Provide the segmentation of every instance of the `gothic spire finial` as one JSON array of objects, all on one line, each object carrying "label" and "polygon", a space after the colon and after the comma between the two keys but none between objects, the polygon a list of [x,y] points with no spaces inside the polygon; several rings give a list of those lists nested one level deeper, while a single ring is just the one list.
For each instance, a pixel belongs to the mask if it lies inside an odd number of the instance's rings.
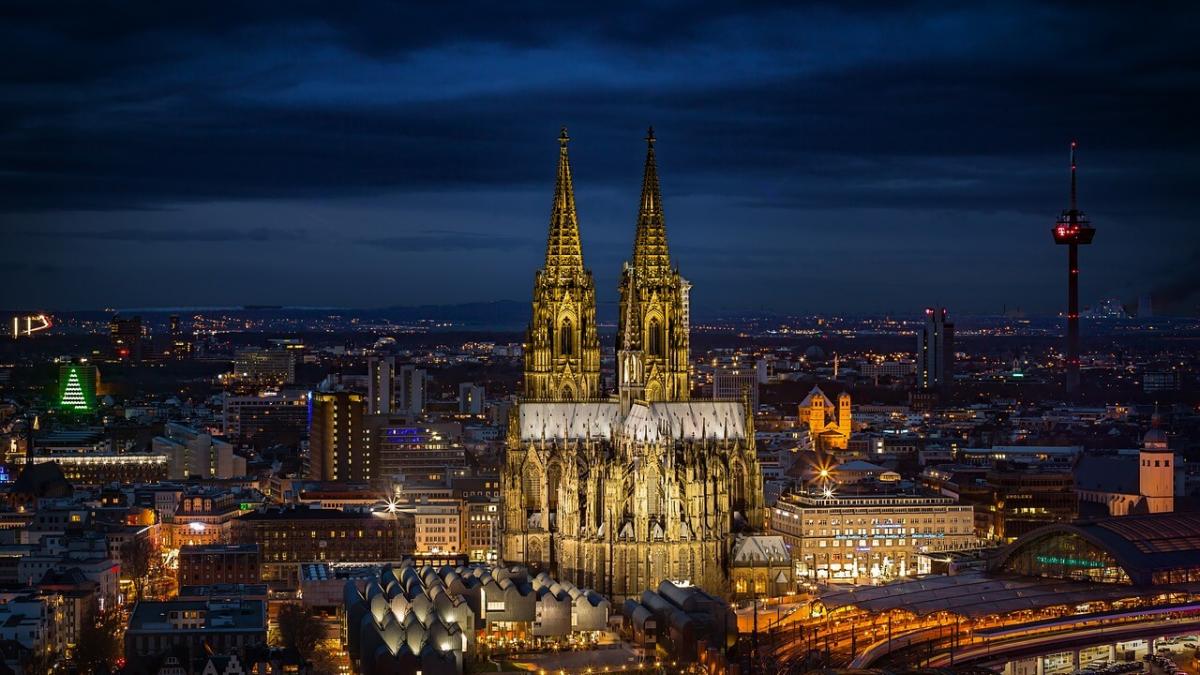
[{"label": "gothic spire finial", "polygon": [[646,137],[647,151],[633,257],[633,265],[644,277],[652,277],[667,273],[670,268],[670,264],[661,199],[661,192],[657,173],[654,130],[650,126]]},{"label": "gothic spire finial", "polygon": [[555,190],[548,237],[545,269],[546,273],[557,278],[567,277],[584,270],[575,203],[572,174],[568,154],[568,144],[570,139],[565,126],[561,130],[558,138],[560,149]]}]

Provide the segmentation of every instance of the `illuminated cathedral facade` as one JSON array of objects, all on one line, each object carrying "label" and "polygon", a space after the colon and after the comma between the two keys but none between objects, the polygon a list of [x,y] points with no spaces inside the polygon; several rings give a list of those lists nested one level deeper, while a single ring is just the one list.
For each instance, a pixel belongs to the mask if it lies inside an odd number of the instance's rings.
[{"label": "illuminated cathedral facade", "polygon": [[545,264],[535,277],[531,320],[525,341],[524,395],[512,413],[502,474],[503,511],[502,558],[554,571],[558,577],[602,591],[615,598],[634,597],[666,580],[686,581],[716,593],[728,594],[731,556],[737,534],[763,528],[762,477],[755,452],[752,416],[745,401],[692,400],[689,361],[689,284],[670,263],[653,136],[650,132],[632,256],[621,271],[618,331],[615,346],[617,392],[601,391],[600,345],[595,318],[595,289],[590,271],[583,265],[566,130],[561,137]]}]

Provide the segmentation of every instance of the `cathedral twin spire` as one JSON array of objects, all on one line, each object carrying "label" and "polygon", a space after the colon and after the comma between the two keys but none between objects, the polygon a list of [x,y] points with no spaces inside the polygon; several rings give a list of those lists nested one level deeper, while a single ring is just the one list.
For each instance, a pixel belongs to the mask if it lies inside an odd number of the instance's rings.
[{"label": "cathedral twin spire", "polygon": [[[622,272],[618,348],[618,389],[622,402],[628,404],[635,400],[685,400],[689,397],[687,292],[690,286],[671,268],[654,147],[655,140],[652,127],[647,136],[647,152],[632,260]],[[595,294],[590,271],[584,268],[568,153],[569,138],[564,127],[559,137],[560,151],[544,268],[538,272],[535,283],[532,318],[525,346],[525,397],[544,400],[599,399],[599,344],[595,326]]]},{"label": "cathedral twin spire", "polygon": [[561,278],[583,272],[584,270],[577,215],[575,205],[573,182],[568,153],[569,136],[565,127],[561,131],[559,138],[560,149],[554,198],[552,207],[545,265],[546,274],[555,278]]},{"label": "cathedral twin spire", "polygon": [[647,138],[647,151],[633,255],[633,267],[650,276],[659,276],[670,272],[670,261],[667,243],[661,193],[657,171],[654,147],[655,140],[653,127],[649,127]]}]

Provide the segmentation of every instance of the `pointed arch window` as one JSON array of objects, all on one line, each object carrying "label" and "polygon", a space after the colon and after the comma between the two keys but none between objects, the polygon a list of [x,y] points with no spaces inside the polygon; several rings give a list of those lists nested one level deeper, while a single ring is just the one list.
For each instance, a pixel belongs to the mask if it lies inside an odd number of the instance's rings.
[{"label": "pointed arch window", "polygon": [[564,319],[560,329],[560,352],[562,355],[569,356],[573,354],[573,340],[574,334],[572,328],[572,323],[570,319]]},{"label": "pointed arch window", "polygon": [[648,346],[648,353],[654,356],[663,356],[663,339],[661,326],[657,318],[653,318],[649,321],[647,338]]}]

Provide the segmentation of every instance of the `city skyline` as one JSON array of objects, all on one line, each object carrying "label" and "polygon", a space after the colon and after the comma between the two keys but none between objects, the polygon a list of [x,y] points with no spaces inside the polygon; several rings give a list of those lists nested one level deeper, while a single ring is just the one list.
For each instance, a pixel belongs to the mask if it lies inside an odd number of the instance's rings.
[{"label": "city skyline", "polygon": [[1062,312],[1061,255],[1045,236],[1068,197],[1067,142],[1080,140],[1080,203],[1104,234],[1082,257],[1081,304],[1152,295],[1157,313],[1194,314],[1196,281],[1187,189],[1194,177],[1185,159],[1194,141],[1175,110],[1188,107],[1194,70],[1173,34],[1187,24],[1172,10],[1129,17],[1114,8],[1019,7],[1013,10],[774,8],[622,11],[601,16],[538,12],[540,22],[475,13],[448,29],[384,6],[330,14],[291,6],[253,15],[175,12],[65,18],[52,10],[10,9],[6,57],[31,65],[0,80],[13,128],[0,142],[12,168],[0,216],[1,262],[12,275],[0,295],[0,306],[58,309],[266,304],[379,308],[527,298],[546,228],[557,131],[565,123],[571,131],[581,236],[601,304],[615,302],[620,263],[631,251],[645,126],[656,125],[667,224],[677,264],[713,310],[901,312],[938,304],[958,314],[995,314],[1006,306],[1044,315]]},{"label": "city skyline", "polygon": [[933,2],[416,5],[382,2],[0,4],[0,181],[0,675],[414,675],[526,674],[773,675],[936,672],[951,675],[1200,675],[1200,240],[1193,231],[1196,134],[1186,112],[1200,102],[1200,66],[1192,40],[1200,5],[1020,2],[956,6]]}]

